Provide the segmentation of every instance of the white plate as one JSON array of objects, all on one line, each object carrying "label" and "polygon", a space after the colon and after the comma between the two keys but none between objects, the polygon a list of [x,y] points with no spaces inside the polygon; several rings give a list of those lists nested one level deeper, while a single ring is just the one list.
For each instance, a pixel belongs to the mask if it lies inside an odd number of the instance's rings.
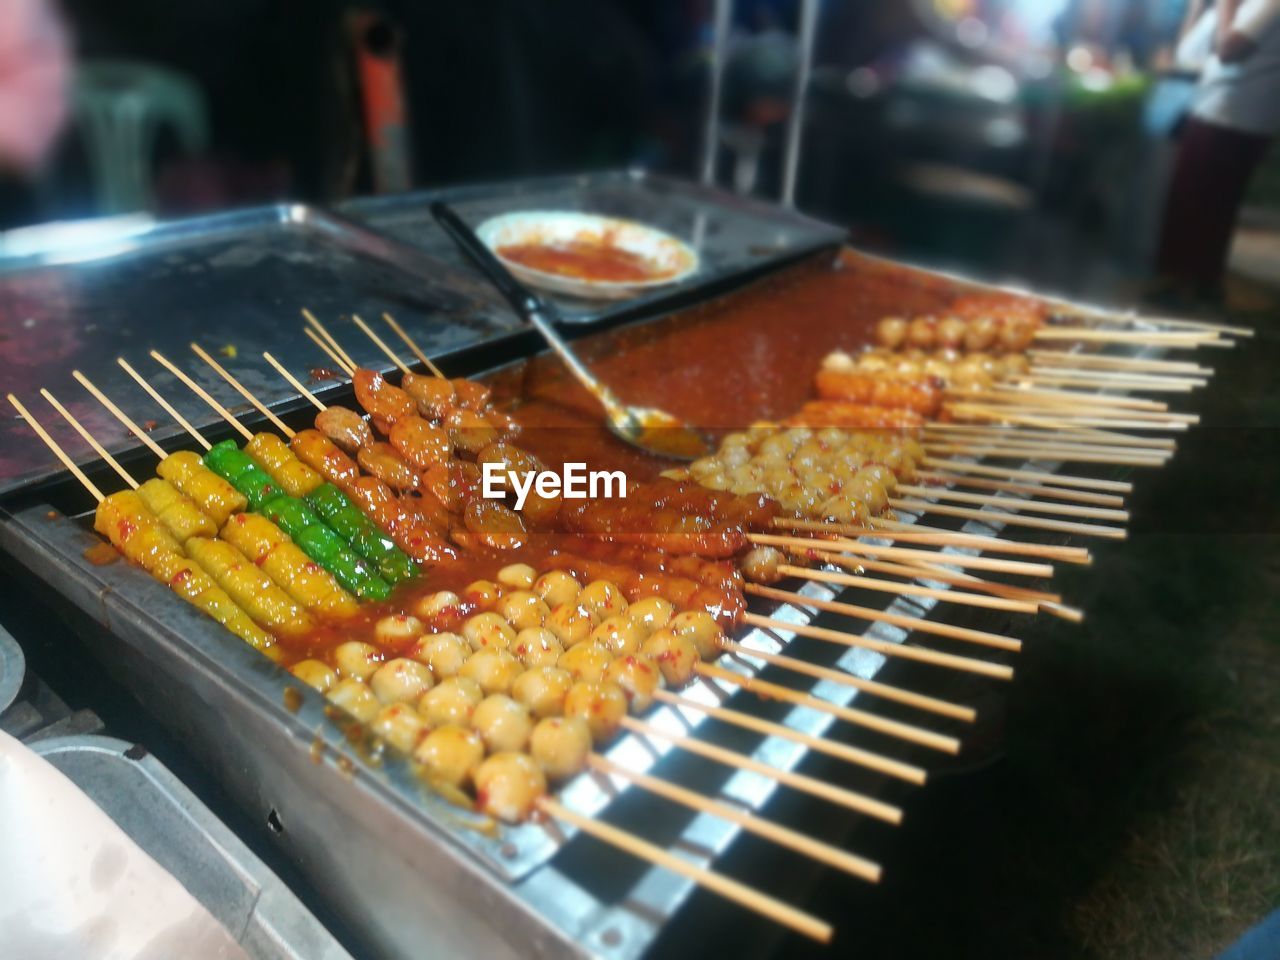
[{"label": "white plate", "polygon": [[[480,225],[476,233],[512,274],[529,285],[554,292],[590,299],[624,299],[649,290],[681,281],[698,270],[698,255],[684,242],[664,232],[633,221],[568,211],[525,211],[491,218]],[[504,258],[499,249],[506,245],[567,243],[574,240],[608,244],[646,259],[661,275],[645,281],[593,281],[536,270]]]}]

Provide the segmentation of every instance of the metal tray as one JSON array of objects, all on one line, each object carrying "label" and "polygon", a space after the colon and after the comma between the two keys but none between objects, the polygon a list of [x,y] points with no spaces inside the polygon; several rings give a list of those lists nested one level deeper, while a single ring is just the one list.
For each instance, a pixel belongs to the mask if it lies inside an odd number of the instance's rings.
[{"label": "metal tray", "polygon": [[143,749],[103,735],[47,738],[31,745],[33,750],[85,792],[131,839],[183,885],[239,943],[253,960],[342,960],[350,957],[279,879],[166,768]]},{"label": "metal tray", "polygon": [[15,703],[23,686],[26,667],[23,652],[11,635],[4,628],[0,626],[0,717]]},{"label": "metal tray", "polygon": [[848,231],[789,210],[714,188],[659,176],[640,170],[620,170],[449,188],[393,197],[360,198],[341,205],[339,211],[462,269],[471,270],[450,239],[439,230],[430,213],[430,204],[438,199],[450,202],[473,227],[491,216],[521,210],[548,209],[577,210],[639,221],[666,231],[686,241],[699,255],[702,268],[686,281],[622,302],[600,302],[550,295],[565,323],[581,324],[653,314],[708,296],[824,248],[833,248],[844,241]]},{"label": "metal tray", "polygon": [[[223,384],[202,364],[194,364],[187,344],[196,339],[214,354],[256,356],[268,349],[297,374],[328,363],[301,333],[301,306],[326,319],[351,310],[374,317],[387,310],[412,327],[425,348],[441,356],[511,333],[518,323],[485,285],[424,253],[341,218],[303,205],[279,205],[166,224],[135,218],[45,228],[19,245],[10,237],[0,265],[0,363],[5,371],[3,388],[28,398],[48,386],[114,453],[135,449],[139,444],[69,376],[71,368],[79,368],[141,423],[161,413],[114,362],[123,353],[198,427],[218,423],[217,415],[144,355],[147,349],[159,349],[221,395]],[[0,495],[58,472],[48,451],[20,422],[6,416],[0,429]],[[247,385],[270,403],[296,394],[261,363],[245,368]],[[56,417],[47,417],[50,429],[75,459],[95,459],[84,441]],[[367,353],[352,337],[353,353],[386,366],[385,356]],[[160,441],[177,430],[167,422],[155,434]]]}]

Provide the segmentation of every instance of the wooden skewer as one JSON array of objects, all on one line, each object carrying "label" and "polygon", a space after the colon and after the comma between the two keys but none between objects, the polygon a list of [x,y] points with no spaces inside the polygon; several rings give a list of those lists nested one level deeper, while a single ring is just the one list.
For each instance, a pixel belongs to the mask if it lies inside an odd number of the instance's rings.
[{"label": "wooden skewer", "polygon": [[712,799],[668,781],[630,770],[598,754],[590,754],[587,760],[588,766],[597,772],[625,780],[647,791],[684,807],[737,824],[746,830],[826,865],[872,882],[878,882],[882,871],[878,864],[861,857],[847,853],[834,846],[729,805]]},{"label": "wooden skewer", "polygon": [[[864,711],[838,705],[809,694],[755,677],[747,676],[710,664],[700,664],[698,671],[704,680],[713,680],[736,686],[763,699],[774,700],[813,709],[849,723],[874,729],[866,720],[884,720]],[[927,741],[919,741],[921,745],[953,755],[960,751],[960,741],[956,738],[933,734]]]},{"label": "wooden skewer", "polygon": [[8,393],[7,399],[23,419],[55,455],[58,459],[100,504],[105,498],[104,494],[83,472],[37,420],[27,410],[14,394]]},{"label": "wooden skewer", "polygon": [[625,715],[621,720],[621,726],[630,732],[666,740],[684,751],[721,764],[756,773],[800,792],[826,800],[834,804],[895,825],[901,823],[902,811],[898,807],[806,775],[774,767],[742,754],[678,732],[663,730],[650,723]]},{"label": "wooden skewer", "polygon": [[916,478],[944,485],[959,485],[980,489],[1016,493],[1042,497],[1052,497],[1060,500],[1110,506],[1124,506],[1124,496],[1072,490],[1043,485],[991,480],[936,471],[917,470]]},{"label": "wooden skewer", "polygon": [[167,455],[163,449],[153,438],[117,406],[77,369],[72,371],[72,376],[124,425],[130,432],[142,442],[161,460],[165,459]]},{"label": "wooden skewer", "polygon": [[[845,574],[843,580],[834,582],[875,591],[913,597],[923,597],[970,606],[1033,614],[1037,611],[1035,603],[974,594],[959,591],[938,589],[912,584],[905,584],[873,578]],[[778,567],[780,574],[821,579],[821,572],[785,564]]]},{"label": "wooden skewer", "polygon": [[1033,339],[1040,341],[1084,341],[1149,345],[1176,348],[1193,348],[1217,343],[1221,341],[1216,332],[1197,333],[1193,332],[1116,331],[1096,329],[1040,327],[1036,329]]},{"label": "wooden skewer", "polygon": [[665,689],[660,688],[654,691],[654,699],[674,707],[698,711],[715,719],[765,735],[793,741],[815,751],[921,786],[926,782],[927,774],[923,768],[898,761],[873,752],[816,736],[736,710],[703,704]]},{"label": "wooden skewer", "polygon": [[1127,538],[1127,532],[1124,528],[1035,517],[1029,517],[1013,513],[965,508],[927,502],[890,498],[889,504],[897,509],[999,523],[1010,525],[1122,540]]},{"label": "wooden skewer", "polygon": [[1065,411],[1051,405],[1041,406],[1031,403],[956,403],[949,406],[953,412],[961,410],[1034,416],[1063,425],[1113,427],[1124,429],[1134,429],[1133,424],[1138,424],[1137,429],[1157,429],[1154,424],[1190,426],[1199,423],[1199,415],[1169,412],[1119,411],[1112,415],[1108,412],[1096,412],[1091,409]]},{"label": "wooden skewer", "polygon": [[[1015,440],[1018,433],[1025,432],[1023,428],[1037,428],[1050,431],[1052,435],[1045,443],[1060,443],[1110,445],[1118,451],[1156,454],[1173,450],[1173,445],[1160,444],[1156,450],[1148,449],[1151,445],[1146,443],[1126,444],[1116,439],[1125,436],[1114,431],[1086,425],[1077,417],[1065,417],[1052,411],[1033,411],[1015,406],[981,408],[969,405],[954,404],[944,408],[949,415],[965,421],[973,421],[988,432],[974,431],[979,435],[970,437],[956,433],[929,428],[924,429],[924,436],[935,442],[955,442],[1000,439]],[[1186,426],[1159,427],[1142,424],[1136,429],[1146,429],[1184,431]],[[1108,421],[1107,426],[1119,426],[1122,421]],[[1125,426],[1132,426],[1131,421],[1125,421]]]},{"label": "wooden skewer", "polygon": [[897,559],[907,562],[934,562],[960,567],[967,567],[1027,576],[1050,577],[1054,574],[1052,564],[1007,560],[993,557],[964,554],[942,554],[935,551],[874,545],[850,538],[818,539],[808,537],[782,536],[766,534],[749,534],[748,539],[753,543],[770,546],[840,552],[845,551]]},{"label": "wooden skewer", "polygon": [[548,796],[538,800],[540,811],[553,818],[560,820],[597,839],[645,861],[672,871],[734,902],[779,924],[822,943],[829,943],[833,933],[831,926],[817,918],[721,874],[698,866],[632,834],[604,822],[578,814]]},{"label": "wooden skewer", "polygon": [[389,313],[384,312],[382,316],[384,320],[401,339],[426,369],[440,379],[447,379],[440,369],[436,366],[426,354]]},{"label": "wooden skewer", "polygon": [[772,525],[780,528],[809,531],[854,538],[869,537],[937,546],[951,545],[979,549],[985,552],[1038,557],[1089,566],[1093,561],[1088,550],[1082,547],[1046,544],[1026,543],[1000,538],[939,529],[917,524],[900,523],[884,518],[872,518],[866,526],[789,518],[773,518]]},{"label": "wooden skewer", "polygon": [[1056,369],[1052,372],[1022,374],[1011,379],[1016,382],[1036,385],[1059,386],[1074,386],[1083,388],[1137,390],[1145,392],[1166,393],[1189,393],[1198,388],[1205,385],[1204,381],[1182,382],[1167,380],[1108,379],[1103,377],[1090,377],[1068,374],[1064,369]]},{"label": "wooden skewer", "polygon": [[276,415],[258,398],[247,389],[238,379],[233,376],[196,343],[190,343],[192,350],[208,364],[261,413],[287,438],[292,438],[296,433]]},{"label": "wooden skewer", "polygon": [[1085,441],[1093,445],[1140,447],[1154,450],[1175,451],[1177,442],[1170,438],[1148,437],[1089,428],[1072,428],[1069,438],[1060,430],[1049,428],[1038,428],[1033,425],[1016,426],[988,423],[950,423],[927,424],[923,429],[924,435],[944,442],[981,439],[1033,443],[1055,442],[1066,439]]},{"label": "wooden skewer", "polygon": [[191,378],[155,350],[151,350],[150,356],[163,366],[198,396],[207,403],[248,441],[253,439],[253,434],[245,427],[223,406],[197,383]]},{"label": "wooden skewer", "polygon": [[393,363],[403,373],[411,373],[410,369],[364,321],[357,315],[353,315],[353,321],[357,327],[369,337],[372,341]]},{"label": "wooden skewer", "polygon": [[1178,361],[1070,352],[1058,350],[1032,350],[1027,351],[1028,358],[1034,363],[1050,366],[1085,367],[1126,370],[1137,372],[1150,372],[1207,377],[1214,375],[1213,368],[1203,366],[1191,361]]},{"label": "wooden skewer", "polygon": [[165,399],[157,392],[153,386],[122,358],[117,358],[117,362],[136,382],[206,450],[211,449],[212,444],[184,417]]},{"label": "wooden skewer", "polygon": [[349,377],[354,376],[355,368],[346,364],[338,354],[310,327],[304,327],[304,332],[328,357],[339,369]]},{"label": "wooden skewer", "polygon": [[1131,518],[1128,511],[1119,509],[1043,502],[1038,500],[1013,498],[992,494],[974,494],[940,488],[900,484],[896,489],[900,492],[923,498],[934,498],[954,500],[958,502],[992,506],[1005,510],[1052,514],[1127,522]]},{"label": "wooden skewer", "polygon": [[271,366],[321,412],[328,408],[309,389],[296,378],[268,352],[264,352],[263,356]]},{"label": "wooden skewer", "polygon": [[47,389],[43,388],[39,391],[46,400],[77,432],[104,461],[133,489],[137,489],[139,484],[123,467],[73,415]]},{"label": "wooden skewer", "polygon": [[843,671],[818,666],[799,659],[746,646],[731,640],[725,640],[722,648],[741,657],[758,659],[768,664],[816,678],[855,688],[870,695],[911,706],[924,711],[972,723],[977,714],[973,709],[939,699],[918,694],[876,681],[866,680]]},{"label": "wooden skewer", "polygon": [[302,312],[305,318],[330,345],[335,353],[341,358],[350,372],[354,372],[358,366],[348,353],[341,346],[336,339],[318,319],[308,310],[304,308]]},{"label": "wooden skewer", "polygon": [[[1013,677],[1013,668],[973,658],[951,655],[924,648],[879,641],[863,636],[854,636],[838,631],[801,624],[789,623],[747,612],[742,615],[743,622],[772,630],[790,631],[796,634],[843,645],[868,649],[885,655],[910,659],[940,667],[979,674],[1007,680]],[[819,573],[832,582],[844,575],[828,571],[803,571],[812,579],[819,579]]]},{"label": "wooden skewer", "polygon": [[1118,481],[1066,475],[1048,472],[1023,470],[1017,468],[999,467],[950,459],[925,456],[920,462],[925,466],[954,473],[965,473],[1014,480],[1029,480],[1057,486],[1122,493],[1132,493],[1133,484],[1126,481]]},{"label": "wooden skewer", "polygon": [[882,622],[904,629],[983,645],[1016,652],[1023,646],[1020,640],[999,634],[936,622],[908,615],[894,613],[842,602],[809,597],[796,593],[758,584],[748,583],[743,586],[744,592],[785,603],[800,608],[823,610],[870,622]]},{"label": "wooden skewer", "polygon": [[1035,400],[1050,404],[1066,404],[1074,406],[1125,409],[1136,409],[1157,412],[1167,410],[1168,405],[1162,402],[1132,397],[1072,392],[1064,390],[1026,390],[1007,383],[999,383],[988,389],[962,388],[949,388],[944,391],[944,396],[964,399],[1005,401],[1011,397],[1019,397],[1028,401]]},{"label": "wooden skewer", "polygon": [[1165,458],[1110,453],[1080,452],[1051,448],[1038,449],[980,443],[965,444],[961,443],[940,443],[927,445],[926,449],[932,454],[969,455],[1000,459],[1028,460],[1034,459],[1081,463],[1094,463],[1143,467],[1162,467],[1165,463]]},{"label": "wooden skewer", "polygon": [[1073,304],[1067,301],[1055,301],[1064,309],[1065,315],[1084,322],[1138,324],[1160,325],[1177,329],[1188,329],[1231,334],[1243,337],[1253,337],[1255,332],[1250,328],[1182,318],[1154,317],[1139,314],[1134,311],[1119,313],[1110,312],[1091,307]]}]

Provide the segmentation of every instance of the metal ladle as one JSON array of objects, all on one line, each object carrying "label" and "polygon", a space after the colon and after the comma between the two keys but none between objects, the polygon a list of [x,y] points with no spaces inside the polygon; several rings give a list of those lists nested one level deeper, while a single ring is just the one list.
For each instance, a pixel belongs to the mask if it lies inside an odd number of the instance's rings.
[{"label": "metal ladle", "polygon": [[554,324],[554,308],[519,282],[450,207],[441,201],[430,205],[434,218],[459,247],[506,299],[519,316],[529,322],[544,338],[578,380],[603,406],[610,431],[625,442],[656,455],[672,459],[691,460],[708,455],[713,449],[708,436],[660,409],[626,405],[586,367],[556,330]]}]

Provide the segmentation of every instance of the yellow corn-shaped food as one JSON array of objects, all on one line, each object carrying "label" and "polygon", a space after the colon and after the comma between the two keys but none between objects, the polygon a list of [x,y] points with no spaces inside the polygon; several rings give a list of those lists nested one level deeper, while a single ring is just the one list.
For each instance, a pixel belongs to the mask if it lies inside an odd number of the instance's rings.
[{"label": "yellow corn-shaped food", "polygon": [[95,516],[95,530],[107,538],[126,558],[151,572],[159,555],[169,552],[181,555],[181,548],[174,538],[162,527],[136,491],[124,490],[106,497],[99,503]]},{"label": "yellow corn-shaped food", "polygon": [[138,488],[138,494],[146,505],[179,543],[184,543],[193,536],[215,536],[217,531],[216,525],[192,500],[181,493],[168,481],[157,477],[147,481]]},{"label": "yellow corn-shaped food", "polygon": [[272,635],[260,627],[191,559],[173,554],[164,557],[154,574],[156,578],[164,581],[173,591],[269,658],[278,661],[281,657],[281,651]]},{"label": "yellow corn-shaped food", "polygon": [[282,439],[270,433],[257,433],[246,445],[245,450],[271,477],[289,495],[300,498],[310,493],[324,482],[322,477],[299,459]]},{"label": "yellow corn-shaped food", "polygon": [[311,627],[311,618],[270,577],[249,560],[237,548],[222,540],[196,537],[187,542],[187,552],[258,624],[280,635],[296,635]]},{"label": "yellow corn-shaped food", "polygon": [[263,570],[293,598],[309,610],[329,616],[346,616],[355,613],[358,605],[354,597],[342,588],[332,575],[303,552],[271,521],[260,515],[243,513],[232,516],[223,527],[221,535],[224,540],[236,547]]},{"label": "yellow corn-shaped food", "polygon": [[232,513],[244,510],[248,500],[228,482],[208,469],[197,454],[189,451],[180,451],[163,459],[157,469],[159,475],[196,503],[200,508],[217,526],[221,526]]}]

